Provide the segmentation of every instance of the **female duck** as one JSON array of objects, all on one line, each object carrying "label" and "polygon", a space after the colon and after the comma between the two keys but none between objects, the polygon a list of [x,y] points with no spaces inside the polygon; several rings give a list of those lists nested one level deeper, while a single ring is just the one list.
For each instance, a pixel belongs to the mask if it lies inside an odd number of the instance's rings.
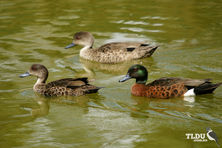
[{"label": "female duck", "polygon": [[174,77],[166,78],[166,77],[158,79],[150,83],[146,84],[148,76],[148,72],[144,66],[140,65],[134,65],[129,68],[127,75],[122,79],[118,82],[123,82],[132,78],[136,78],[136,82],[137,83],[132,86],[131,91],[132,95],[138,96],[142,96],[152,98],[167,98],[185,96],[191,96],[195,95],[211,93],[218,87],[222,84],[222,83],[213,84],[210,80],[211,79],[206,79],[198,80],[200,79],[179,78],[172,78]]},{"label": "female duck", "polygon": [[146,43],[130,42],[115,42],[106,44],[96,49],[93,49],[94,38],[91,33],[87,32],[77,32],[76,34],[75,32],[73,39],[73,43],[72,43],[66,47],[65,46],[66,49],[72,47],[76,45],[80,45],[84,47],[80,50],[80,57],[84,58],[85,59],[102,63],[118,63],[129,60],[139,59],[151,56],[157,48],[157,46],[152,46]]},{"label": "female duck", "polygon": [[69,78],[62,79],[45,84],[48,77],[48,72],[47,68],[43,65],[39,64],[33,64],[29,70],[29,71],[19,76],[21,77],[21,78],[33,75],[34,76],[38,77],[37,81],[32,89],[36,92],[46,96],[79,96],[91,93],[95,93],[101,88],[88,84],[88,78],[75,78],[77,79]]}]

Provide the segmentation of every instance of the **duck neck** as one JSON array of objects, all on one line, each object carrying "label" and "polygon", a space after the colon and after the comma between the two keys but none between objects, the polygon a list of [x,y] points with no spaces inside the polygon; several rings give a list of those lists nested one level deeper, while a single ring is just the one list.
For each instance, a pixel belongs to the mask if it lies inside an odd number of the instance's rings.
[{"label": "duck neck", "polygon": [[80,51],[80,56],[83,57],[87,57],[87,53],[86,52],[91,49],[92,49],[92,46],[88,45],[86,46],[84,46]]},{"label": "duck neck", "polygon": [[34,88],[34,90],[38,88],[39,85],[44,85],[46,81],[47,78],[38,78],[33,88]]},{"label": "duck neck", "polygon": [[136,78],[136,83],[139,84],[144,84],[145,85],[147,81],[147,77],[143,77],[139,78]]}]

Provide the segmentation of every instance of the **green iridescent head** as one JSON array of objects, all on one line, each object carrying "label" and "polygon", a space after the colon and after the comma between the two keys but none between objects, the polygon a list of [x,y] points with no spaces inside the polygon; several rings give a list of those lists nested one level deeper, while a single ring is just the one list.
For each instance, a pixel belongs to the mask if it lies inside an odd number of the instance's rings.
[{"label": "green iridescent head", "polygon": [[131,66],[128,71],[125,77],[120,80],[119,81],[119,82],[123,82],[132,78],[135,78],[136,79],[136,83],[141,84],[145,84],[147,80],[148,76],[148,72],[146,68],[144,66],[137,64],[132,66]]}]

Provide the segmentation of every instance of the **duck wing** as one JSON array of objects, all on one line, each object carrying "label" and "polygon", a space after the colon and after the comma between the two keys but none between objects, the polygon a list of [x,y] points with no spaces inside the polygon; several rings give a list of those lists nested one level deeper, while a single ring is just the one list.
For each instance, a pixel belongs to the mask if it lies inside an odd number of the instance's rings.
[{"label": "duck wing", "polygon": [[205,83],[211,83],[210,80],[212,79],[198,79],[182,78],[178,78],[172,77],[166,78],[168,77],[165,77],[158,79],[146,85],[154,86],[158,86],[156,85],[163,86],[169,86],[179,83],[183,84],[189,89],[199,86]]},{"label": "duck wing", "polygon": [[151,47],[150,45],[146,43],[132,42],[112,42],[114,43],[109,43],[102,46],[97,49],[99,52],[108,53],[106,52],[119,51],[121,50],[127,52],[131,52],[135,50],[136,49],[142,48],[146,48],[150,46]]},{"label": "duck wing", "polygon": [[74,78],[76,79],[72,78],[67,78],[54,81],[51,82],[46,85],[46,88],[56,87],[60,87],[75,88],[80,87],[86,85],[88,85],[88,78],[84,77],[85,78]]}]

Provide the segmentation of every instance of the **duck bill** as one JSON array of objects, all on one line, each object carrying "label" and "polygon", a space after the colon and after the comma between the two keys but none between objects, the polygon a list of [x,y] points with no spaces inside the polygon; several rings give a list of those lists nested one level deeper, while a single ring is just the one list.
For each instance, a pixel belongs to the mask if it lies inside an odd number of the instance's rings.
[{"label": "duck bill", "polygon": [[20,75],[19,77],[22,78],[32,75],[28,72],[25,73]]},{"label": "duck bill", "polygon": [[128,74],[126,75],[121,79],[120,78],[119,82],[123,82],[128,80],[132,78],[128,75],[130,74]]},{"label": "duck bill", "polygon": [[65,49],[66,49],[76,46],[74,45],[76,44],[72,43],[65,47]]}]

